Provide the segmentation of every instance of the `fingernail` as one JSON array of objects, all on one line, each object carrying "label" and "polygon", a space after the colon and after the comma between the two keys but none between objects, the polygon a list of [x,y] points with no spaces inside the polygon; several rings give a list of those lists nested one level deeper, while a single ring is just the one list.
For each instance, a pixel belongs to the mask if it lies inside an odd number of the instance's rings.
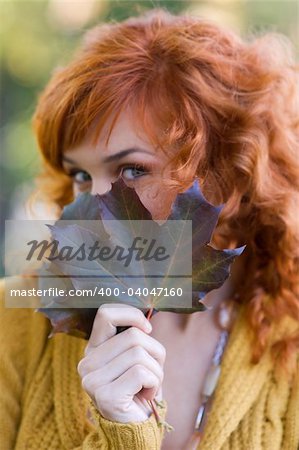
[{"label": "fingernail", "polygon": [[146,323],[146,327],[147,331],[151,332],[152,330],[152,326],[148,320]]}]

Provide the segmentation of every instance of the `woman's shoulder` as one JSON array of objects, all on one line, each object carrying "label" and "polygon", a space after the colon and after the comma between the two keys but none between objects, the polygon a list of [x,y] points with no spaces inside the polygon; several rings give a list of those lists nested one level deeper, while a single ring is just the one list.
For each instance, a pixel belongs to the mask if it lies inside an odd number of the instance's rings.
[{"label": "woman's shoulder", "polygon": [[48,336],[50,327],[47,319],[40,314],[35,312],[35,308],[22,308],[22,297],[15,296],[13,302],[10,302],[10,289],[28,289],[28,283],[20,278],[5,278],[0,280],[0,349],[1,371],[0,375],[1,387],[10,395],[14,395],[19,396],[26,392],[40,364],[46,349],[50,350]]},{"label": "woman's shoulder", "polygon": [[[85,340],[77,337],[71,336],[65,333],[58,333],[53,336],[51,335],[52,327],[50,320],[41,312],[36,311],[37,305],[35,299],[31,300],[27,293],[35,286],[36,280],[19,277],[12,277],[0,279],[0,354],[11,361],[19,357],[26,360],[29,365],[36,367],[41,359],[43,354],[47,349],[52,354],[51,359],[56,354],[65,354],[65,349],[68,347],[70,352],[74,352],[79,357],[82,353],[86,344]],[[12,290],[15,292],[12,297]]]},{"label": "woman's shoulder", "polygon": [[28,295],[29,291],[33,288],[33,283],[28,279],[16,276],[14,277],[9,277],[0,279],[0,321],[9,328],[13,328],[14,324],[18,328],[22,328],[22,320],[28,321],[33,320],[35,316],[36,306]]},{"label": "woman's shoulder", "polygon": [[[21,352],[33,342],[41,342],[46,340],[50,330],[50,325],[48,320],[41,314],[36,312],[34,305],[30,307],[28,301],[25,301],[24,293],[26,293],[30,287],[30,282],[20,277],[10,277],[0,279],[0,347],[3,351],[16,352]],[[22,307],[25,303],[26,307]]]}]

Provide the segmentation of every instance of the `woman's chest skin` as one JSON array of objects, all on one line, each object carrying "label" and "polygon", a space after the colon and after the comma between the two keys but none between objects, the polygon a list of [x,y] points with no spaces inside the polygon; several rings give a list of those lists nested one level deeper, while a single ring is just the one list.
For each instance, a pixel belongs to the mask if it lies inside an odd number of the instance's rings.
[{"label": "woman's chest skin", "polygon": [[204,333],[196,330],[192,333],[185,333],[175,331],[167,333],[154,329],[152,336],[158,340],[166,349],[166,358],[164,366],[164,378],[162,386],[162,396],[167,402],[167,422],[174,427],[174,431],[169,432],[165,432],[161,450],[183,450],[194,429],[195,421],[200,404],[202,387],[204,382],[206,373],[210,366],[214,351],[219,335],[219,330],[215,327],[211,326],[208,332],[207,328]]},{"label": "woman's chest skin", "polygon": [[193,431],[195,420],[200,403],[200,394],[204,378],[203,369],[199,355],[191,355],[187,350],[185,354],[179,353],[168,358],[164,368],[164,377],[162,389],[163,398],[167,401],[168,410],[166,419],[168,423],[174,427],[174,431],[169,432],[165,432],[164,438],[162,446],[162,450],[182,450]]}]

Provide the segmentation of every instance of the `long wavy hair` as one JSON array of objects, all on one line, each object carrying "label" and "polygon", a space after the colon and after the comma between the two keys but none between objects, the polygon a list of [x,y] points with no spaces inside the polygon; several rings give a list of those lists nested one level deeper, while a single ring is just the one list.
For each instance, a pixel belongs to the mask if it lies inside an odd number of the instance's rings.
[{"label": "long wavy hair", "polygon": [[[225,203],[215,232],[214,243],[220,246],[247,245],[246,273],[235,299],[245,305],[247,319],[252,331],[252,362],[257,363],[268,346],[274,325],[288,315],[299,322],[299,213],[299,154],[298,71],[291,42],[283,35],[272,33],[253,35],[246,40],[208,20],[185,15],[175,16],[160,8],[118,23],[102,24],[93,28],[85,34],[82,45],[67,66],[55,70],[50,81],[40,96],[33,120],[33,125],[42,156],[43,170],[37,178],[38,192],[59,208],[73,200],[72,180],[63,172],[62,155],[65,150],[79,143],[84,138],[92,123],[97,120],[95,141],[108,117],[113,116],[111,132],[121,110],[127,106],[131,108],[152,142],[163,149],[178,149],[174,158],[181,183],[188,185],[195,175],[199,178],[204,195],[212,204]],[[299,332],[285,334],[271,344],[273,357],[289,372],[294,373],[299,344]]]}]

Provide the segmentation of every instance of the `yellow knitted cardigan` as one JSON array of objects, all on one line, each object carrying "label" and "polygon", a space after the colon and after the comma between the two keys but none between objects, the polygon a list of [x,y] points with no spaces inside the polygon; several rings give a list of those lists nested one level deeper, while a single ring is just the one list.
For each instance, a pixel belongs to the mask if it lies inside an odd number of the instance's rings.
[{"label": "yellow knitted cardigan", "polygon": [[[93,407],[92,412],[93,423],[87,418],[87,411],[92,403],[81,387],[81,381],[77,371],[77,364],[83,356],[86,341],[60,333],[51,339],[47,338],[50,329],[48,321],[41,313],[35,313],[33,309],[10,309],[4,307],[4,279],[1,283],[0,332],[0,379],[1,385],[0,450],[96,450],[159,450],[164,433],[157,426],[153,414],[145,422],[124,424],[106,420]],[[299,374],[292,385],[283,375],[275,380],[270,356],[267,352],[258,365],[250,365],[250,333],[246,325],[241,308],[231,334],[223,358],[221,375],[216,389],[212,407],[207,422],[200,450],[297,450],[299,443]],[[287,327],[289,331],[299,325],[288,319],[276,332],[276,336]],[[160,415],[167,420],[167,404],[165,400],[159,408]]]}]

